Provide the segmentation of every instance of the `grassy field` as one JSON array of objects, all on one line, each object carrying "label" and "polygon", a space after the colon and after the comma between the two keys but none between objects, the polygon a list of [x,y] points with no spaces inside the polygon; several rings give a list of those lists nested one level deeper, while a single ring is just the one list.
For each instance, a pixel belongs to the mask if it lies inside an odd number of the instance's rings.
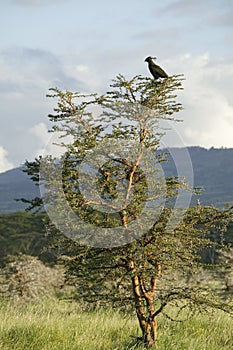
[{"label": "grassy field", "polygon": [[[115,310],[84,312],[75,302],[55,301],[44,301],[24,304],[13,302],[0,302],[0,350],[112,350],[123,350],[136,349],[135,340],[132,336],[136,337],[140,335],[136,319],[124,316]],[[233,328],[232,319],[220,312],[210,316],[197,316],[191,320],[180,323],[174,323],[166,319],[161,316],[158,320],[159,324],[159,338],[158,340],[159,350],[232,350],[233,338]],[[137,347],[138,350],[143,348]]]}]

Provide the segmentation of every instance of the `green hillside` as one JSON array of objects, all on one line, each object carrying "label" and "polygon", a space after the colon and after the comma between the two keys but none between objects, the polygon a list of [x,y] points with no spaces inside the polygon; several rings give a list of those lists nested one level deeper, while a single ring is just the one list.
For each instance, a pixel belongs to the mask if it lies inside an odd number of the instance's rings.
[{"label": "green hillside", "polygon": [[5,259],[8,255],[15,255],[20,252],[28,255],[37,256],[42,260],[48,262],[54,259],[49,252],[43,252],[43,250],[48,244],[48,238],[46,234],[45,222],[46,218],[45,214],[41,213],[31,214],[24,212],[16,212],[18,213],[6,214],[0,214],[0,267]]}]

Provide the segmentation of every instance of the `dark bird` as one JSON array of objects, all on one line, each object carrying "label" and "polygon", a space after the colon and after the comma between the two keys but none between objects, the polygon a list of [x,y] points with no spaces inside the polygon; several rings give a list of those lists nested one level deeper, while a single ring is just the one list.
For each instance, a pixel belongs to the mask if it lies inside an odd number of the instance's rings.
[{"label": "dark bird", "polygon": [[153,59],[156,59],[156,57],[150,57],[150,56],[145,59],[145,62],[148,62],[148,67],[151,74],[153,75],[154,79],[165,78],[169,77],[168,76],[166,72],[159,66],[154,63]]}]

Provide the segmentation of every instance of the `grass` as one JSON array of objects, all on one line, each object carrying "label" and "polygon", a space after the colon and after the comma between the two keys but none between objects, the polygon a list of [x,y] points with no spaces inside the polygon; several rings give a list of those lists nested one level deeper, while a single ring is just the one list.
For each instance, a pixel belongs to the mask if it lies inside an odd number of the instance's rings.
[{"label": "grass", "polygon": [[[45,300],[44,302],[32,302],[25,304],[13,302],[0,302],[0,350],[113,350],[131,350],[136,349],[135,341],[134,337],[140,336],[136,318],[125,317],[116,310],[101,310],[88,312],[83,310],[76,302],[54,301]],[[197,316],[191,320],[180,323],[174,323],[162,317],[158,318],[159,328],[159,336],[158,340],[159,350],[228,350],[232,349],[233,330],[232,321],[229,317],[220,312],[216,312],[216,314],[209,316]],[[137,349],[143,349],[139,347]]]}]

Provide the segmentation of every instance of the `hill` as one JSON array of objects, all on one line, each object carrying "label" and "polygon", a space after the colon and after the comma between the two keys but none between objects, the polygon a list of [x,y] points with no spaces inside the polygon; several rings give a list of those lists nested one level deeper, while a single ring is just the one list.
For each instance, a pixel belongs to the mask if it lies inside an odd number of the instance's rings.
[{"label": "hill", "polygon": [[[203,204],[209,205],[214,204],[220,208],[225,203],[233,203],[233,148],[229,149],[218,149],[212,148],[208,150],[200,147],[189,147],[188,149],[192,163],[194,175],[194,185],[203,187],[203,192],[201,196],[198,196]],[[20,198],[32,199],[33,197],[40,196],[39,188],[34,184],[26,174],[22,172],[22,168],[17,168],[0,174],[0,214],[11,213],[24,210],[28,206],[21,202],[16,201],[15,199]],[[169,162],[162,165],[166,174],[172,175],[176,175],[176,169],[173,162]],[[182,149],[178,148],[174,148],[173,151],[176,155],[182,154]],[[195,203],[197,197],[193,196],[193,203]]]},{"label": "hill", "polygon": [[27,174],[23,172],[21,167],[19,167],[0,174],[0,214],[13,213],[13,212],[22,211],[27,207],[27,204],[22,203],[21,201],[16,201],[16,199],[24,198],[31,199],[37,196],[40,196],[39,188],[31,181]]},{"label": "hill", "polygon": [[[207,149],[199,147],[188,147],[188,149],[192,163],[194,178],[194,186],[201,187],[202,189],[202,195],[194,196],[192,202],[195,203],[198,197],[203,205],[209,205],[213,204],[220,208],[227,203],[233,203],[233,148],[222,148],[218,149],[214,148]],[[163,166],[166,172],[175,175],[175,168],[173,162],[169,162]],[[172,151],[177,155],[182,154],[182,149],[176,148]]]}]

